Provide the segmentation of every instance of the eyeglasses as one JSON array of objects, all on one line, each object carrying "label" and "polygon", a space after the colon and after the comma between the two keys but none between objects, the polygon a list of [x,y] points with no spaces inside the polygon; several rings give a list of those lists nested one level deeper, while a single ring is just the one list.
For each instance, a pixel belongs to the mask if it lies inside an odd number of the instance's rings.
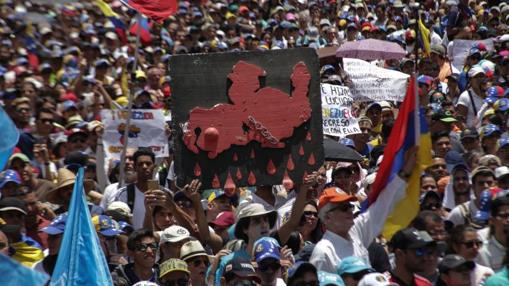
[{"label": "eyeglasses", "polygon": [[316,217],[318,216],[318,213],[313,211],[304,211],[303,214],[304,216],[309,217],[313,216]]},{"label": "eyeglasses", "polygon": [[341,212],[345,212],[350,211],[354,209],[354,205],[350,203],[345,203],[347,204],[341,204],[329,211],[331,212],[336,210],[340,210]]},{"label": "eyeglasses", "polygon": [[148,248],[152,248],[150,249],[155,252],[158,248],[158,244],[154,242],[155,243],[145,244],[141,243],[137,245],[136,244],[135,250],[138,251],[145,252]]},{"label": "eyeglasses", "polygon": [[67,140],[71,143],[78,143],[78,142],[82,143],[86,143],[87,139],[86,137],[72,137]]},{"label": "eyeglasses", "polygon": [[176,286],[174,285],[181,286],[186,286],[188,284],[189,280],[190,279],[184,278],[178,278],[180,279],[172,280],[166,280],[159,285],[164,286]]},{"label": "eyeglasses", "polygon": [[482,246],[483,244],[483,242],[479,240],[473,240],[469,241],[462,242],[463,246],[464,245],[468,248],[473,248],[475,246],[478,248]]},{"label": "eyeglasses", "polygon": [[210,264],[210,263],[208,259],[196,259],[188,262],[190,263],[188,264],[193,264],[194,267],[198,267],[202,265],[202,264],[206,266],[207,268]]},{"label": "eyeglasses", "polygon": [[258,266],[259,270],[263,272],[270,270],[269,269],[269,268],[275,271],[279,270],[281,267],[280,263],[260,263]]}]

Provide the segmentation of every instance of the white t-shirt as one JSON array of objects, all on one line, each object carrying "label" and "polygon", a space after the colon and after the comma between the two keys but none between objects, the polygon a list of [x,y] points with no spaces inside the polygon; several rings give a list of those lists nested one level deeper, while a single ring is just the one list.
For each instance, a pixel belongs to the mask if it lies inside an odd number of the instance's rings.
[{"label": "white t-shirt", "polygon": [[118,188],[118,182],[116,183],[114,183],[107,186],[104,191],[103,197],[101,200],[100,205],[105,211],[109,205],[114,201],[119,189]]},{"label": "white t-shirt", "polygon": [[[467,126],[470,127],[475,127],[475,126],[477,119],[477,113],[481,108],[484,102],[482,98],[477,95],[472,89],[470,89],[465,91],[460,95],[457,103],[456,106],[460,105],[464,106],[468,108],[467,119]],[[468,90],[469,92],[470,90],[473,101],[473,105],[468,92]],[[474,113],[474,108],[474,103],[476,108],[475,112]]]},{"label": "white t-shirt", "polygon": [[[135,185],[135,191],[134,206],[132,212],[133,216],[132,219],[134,230],[139,229],[143,227],[143,223],[145,215],[144,194]],[[119,189],[118,193],[113,201],[120,201],[126,203],[128,203],[127,187],[122,187],[124,188]]]}]

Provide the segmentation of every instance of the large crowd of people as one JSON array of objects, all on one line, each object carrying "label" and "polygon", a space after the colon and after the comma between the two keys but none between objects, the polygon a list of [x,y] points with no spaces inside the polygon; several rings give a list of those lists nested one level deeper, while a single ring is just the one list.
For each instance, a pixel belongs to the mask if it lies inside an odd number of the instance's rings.
[{"label": "large crowd of people", "polygon": [[[27,267],[51,276],[57,262],[78,168],[85,168],[84,187],[92,221],[115,285],[161,285],[198,286],[207,285],[264,286],[345,285],[490,286],[509,285],[509,5],[506,1],[456,0],[419,1],[411,0],[367,0],[361,1],[325,0],[232,0],[178,1],[176,13],[162,22],[149,21],[141,34],[136,12],[118,1],[32,1],[0,0],[0,103],[20,132],[19,142],[0,174],[0,252]],[[381,235],[385,221],[406,190],[410,174],[416,166],[415,148],[407,152],[400,172],[366,211],[361,211],[361,203],[368,198],[398,113],[400,102],[384,101],[353,104],[362,133],[334,139],[358,152],[364,159],[358,162],[328,162],[289,189],[282,185],[239,186],[233,194],[222,189],[203,190],[198,179],[178,188],[173,149],[176,138],[171,129],[172,94],[169,59],[176,54],[260,51],[306,47],[320,49],[366,39],[377,39],[398,43],[408,54],[400,60],[376,61],[379,66],[409,74],[417,71],[418,96],[431,135],[433,160],[420,177],[420,209],[411,223],[388,238]],[[162,109],[166,117],[169,158],[157,158],[150,149],[127,149],[124,162],[106,159],[103,138],[105,126],[100,117],[102,109],[127,110],[130,97],[134,109]],[[342,67],[342,59],[331,56],[320,67],[320,82],[351,86],[351,80]],[[472,43],[460,59],[453,52],[455,42],[468,39]],[[115,15],[105,15],[104,5],[109,6]],[[422,35],[423,27],[429,31],[428,39]]]}]

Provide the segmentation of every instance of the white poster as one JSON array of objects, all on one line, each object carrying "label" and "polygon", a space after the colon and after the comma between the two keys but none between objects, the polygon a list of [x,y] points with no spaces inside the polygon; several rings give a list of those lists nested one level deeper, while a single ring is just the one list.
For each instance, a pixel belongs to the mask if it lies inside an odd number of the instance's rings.
[{"label": "white poster", "polygon": [[[169,153],[168,150],[168,140],[165,131],[165,122],[163,113],[161,109],[154,110],[138,109],[132,111],[132,115],[128,135],[128,148],[144,147],[151,148],[157,157],[167,157]],[[124,133],[128,112],[117,110],[101,110],[101,117],[105,127],[103,138],[104,147],[107,159],[111,158],[119,160],[125,142]]]},{"label": "white poster", "polygon": [[402,102],[405,96],[409,75],[397,71],[381,68],[362,60],[358,59],[344,58],[343,61],[345,71],[353,82],[353,87],[351,91],[352,98],[357,101],[381,101],[385,100]]},{"label": "white poster", "polygon": [[351,110],[353,100],[350,94],[350,90],[348,87],[328,84],[321,84],[322,115],[323,119],[323,133],[327,135],[342,137],[351,134],[355,134],[361,132],[356,118],[352,115]]},{"label": "white poster", "polygon": [[467,57],[471,48],[475,43],[479,42],[483,42],[486,46],[488,51],[492,51],[494,48],[493,39],[489,38],[491,39],[473,41],[475,40],[454,40],[452,47],[452,65],[456,68],[461,71],[465,63]]}]

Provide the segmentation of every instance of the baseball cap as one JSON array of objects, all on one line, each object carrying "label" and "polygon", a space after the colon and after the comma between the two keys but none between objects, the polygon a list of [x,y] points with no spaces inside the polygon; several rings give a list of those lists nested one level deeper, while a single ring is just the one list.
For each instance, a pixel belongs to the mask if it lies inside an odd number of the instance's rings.
[{"label": "baseball cap", "polygon": [[494,104],[493,107],[495,110],[496,111],[505,111],[509,110],[509,99],[505,98],[500,98],[502,99],[498,99]]},{"label": "baseball cap", "polygon": [[500,149],[509,145],[509,136],[502,136],[499,140],[498,142],[499,148]]},{"label": "baseball cap", "polygon": [[223,211],[225,212],[220,212],[212,222],[209,223],[211,224],[220,227],[228,227],[234,224],[235,222],[235,216],[233,212],[229,211]]},{"label": "baseball cap", "polygon": [[461,256],[454,254],[449,254],[444,257],[440,263],[438,268],[440,272],[441,273],[445,273],[449,271],[450,270],[461,270],[466,269],[471,270],[476,267],[475,266],[475,262],[471,261],[467,261],[466,259]]},{"label": "baseball cap", "polygon": [[398,284],[390,282],[390,281],[386,276],[381,273],[371,273],[366,275],[359,281],[358,286],[397,286]]},{"label": "baseball cap", "polygon": [[481,135],[481,138],[490,136],[495,135],[495,133],[501,134],[500,128],[496,125],[492,124],[488,124],[483,127],[482,126],[480,137]]},{"label": "baseball cap", "polygon": [[183,244],[180,250],[180,259],[186,261],[191,258],[199,256],[204,256],[208,257],[207,253],[201,243],[197,240],[192,240]]},{"label": "baseball cap", "polygon": [[107,207],[106,212],[114,218],[116,217],[118,218],[122,217],[126,218],[130,218],[132,216],[130,207],[126,204],[126,203],[118,201],[114,201],[116,202],[113,202]]},{"label": "baseball cap", "polygon": [[406,228],[398,231],[394,235],[390,241],[390,246],[394,248],[401,249],[410,249],[419,248],[434,244],[435,242],[431,237],[426,231],[420,231],[412,227],[410,228]]},{"label": "baseball cap", "polygon": [[332,188],[328,188],[323,191],[319,199],[319,206],[318,204],[319,209],[320,209],[324,208],[327,204],[331,203],[335,203],[350,202],[357,201],[357,197],[349,195],[346,193],[340,190],[339,188],[334,187]]},{"label": "baseball cap", "polygon": [[480,66],[478,65],[474,65],[468,72],[468,77],[470,78],[474,78],[476,75],[481,74],[485,74],[485,73],[484,69]]},{"label": "baseball cap", "polygon": [[69,111],[71,109],[76,109],[77,111],[77,107],[75,102],[71,100],[67,100],[62,103],[63,109],[65,111]]},{"label": "baseball cap", "polygon": [[382,105],[381,107],[380,103],[376,102],[372,102],[374,103],[369,104],[366,110],[366,112],[372,108],[375,108],[382,109]]},{"label": "baseball cap", "polygon": [[14,160],[18,159],[24,162],[25,163],[30,163],[30,159],[25,154],[21,153],[14,153],[9,159],[9,166]]},{"label": "baseball cap", "polygon": [[479,134],[475,128],[468,128],[464,130],[463,130],[460,137],[461,139],[462,140],[466,138],[478,138],[479,136]]},{"label": "baseball cap", "polygon": [[499,179],[505,176],[509,175],[509,167],[505,166],[500,166],[495,169],[495,176],[498,180]]},{"label": "baseball cap", "polygon": [[445,56],[446,52],[445,47],[443,45],[439,44],[432,44],[430,48],[431,53],[433,53],[437,54],[441,56]]},{"label": "baseball cap", "polygon": [[435,112],[433,112],[432,116],[432,120],[439,120],[445,123],[450,123],[457,122],[457,121],[454,117],[450,111],[446,110],[439,110]]},{"label": "baseball cap", "polygon": [[0,201],[0,212],[9,211],[16,211],[20,212],[25,215],[27,214],[26,204],[24,201],[17,198],[12,197],[8,197],[1,200]]},{"label": "baseball cap", "polygon": [[343,286],[345,285],[343,281],[339,275],[322,271],[318,271],[318,275],[319,285],[322,286],[332,286],[330,285],[337,286]]},{"label": "baseball cap", "polygon": [[349,256],[342,260],[340,264],[337,266],[336,271],[340,276],[346,273],[349,274],[357,273],[363,271],[375,272],[375,270],[368,265],[362,258],[354,256]]},{"label": "baseball cap", "polygon": [[172,258],[170,258],[162,263],[160,266],[160,273],[159,278],[161,278],[168,274],[172,272],[179,271],[186,272],[184,273],[190,274],[189,270],[186,262],[180,259]]},{"label": "baseball cap", "polygon": [[175,225],[173,225],[167,228],[161,233],[160,244],[163,244],[167,242],[174,243],[179,242],[190,237],[190,235],[189,231],[185,228],[181,226]]},{"label": "baseball cap", "polygon": [[253,266],[248,258],[236,255],[225,265],[223,276],[231,275],[233,274],[240,277],[245,278],[249,278],[254,280],[260,284],[260,279],[257,275],[255,270]]},{"label": "baseball cap", "polygon": [[255,261],[258,263],[268,258],[272,258],[278,260],[281,258],[280,251],[280,246],[278,242],[274,238],[268,237],[262,237],[255,242],[253,246],[254,252]]},{"label": "baseball cap", "polygon": [[418,84],[424,84],[430,86],[432,85],[433,79],[432,77],[425,75],[421,75],[417,78]]},{"label": "baseball cap", "polygon": [[120,228],[117,222],[108,216],[106,215],[97,215],[93,217],[92,216],[92,221],[96,230],[96,231],[105,236],[115,236],[119,234],[123,233],[120,229]]},{"label": "baseball cap", "polygon": [[291,285],[293,281],[294,280],[304,274],[304,273],[311,272],[317,273],[317,270],[315,266],[309,262],[299,261],[289,268],[288,273],[288,285]]},{"label": "baseball cap", "polygon": [[15,184],[19,185],[22,183],[19,175],[16,171],[11,169],[8,169],[0,173],[0,189],[4,187],[7,183],[12,182],[17,183]]},{"label": "baseball cap", "polygon": [[65,226],[68,215],[68,213],[65,213],[60,215],[53,219],[49,225],[41,229],[41,231],[51,235],[55,235],[63,233],[65,229]]}]

